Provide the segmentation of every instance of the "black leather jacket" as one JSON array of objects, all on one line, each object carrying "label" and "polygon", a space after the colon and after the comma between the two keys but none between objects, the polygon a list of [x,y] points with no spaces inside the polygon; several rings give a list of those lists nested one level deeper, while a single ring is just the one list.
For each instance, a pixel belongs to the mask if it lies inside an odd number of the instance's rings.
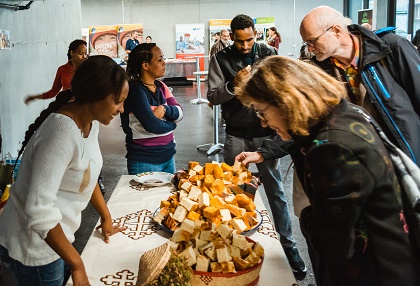
[{"label": "black leather jacket", "polygon": [[[222,116],[226,124],[226,132],[230,135],[245,138],[255,138],[262,137],[274,134],[274,131],[268,128],[263,128],[260,121],[253,110],[242,105],[240,101],[235,97],[233,83],[234,78],[239,71],[248,65],[246,57],[239,52],[234,45],[232,45],[222,50],[213,56],[210,62],[208,78],[208,88],[207,99],[214,105],[222,104]],[[263,44],[255,43],[253,49],[254,56],[252,65],[256,64],[265,57],[278,54],[273,48]]]}]

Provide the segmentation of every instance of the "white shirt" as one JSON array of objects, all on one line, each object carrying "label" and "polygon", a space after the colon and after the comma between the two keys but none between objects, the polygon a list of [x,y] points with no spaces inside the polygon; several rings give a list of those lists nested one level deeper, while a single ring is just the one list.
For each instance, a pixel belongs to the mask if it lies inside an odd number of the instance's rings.
[{"label": "white shirt", "polygon": [[80,130],[71,118],[62,114],[52,113],[43,123],[33,135],[29,142],[23,155],[16,182],[11,186],[9,199],[0,218],[0,244],[8,250],[9,256],[27,266],[36,266],[45,265],[59,259],[58,255],[44,240],[49,230],[53,228],[59,223],[69,241],[74,242],[74,234],[80,225],[81,217],[81,212],[88,204],[97,181],[103,163],[98,141],[99,123],[94,120],[88,138],[84,138]]}]

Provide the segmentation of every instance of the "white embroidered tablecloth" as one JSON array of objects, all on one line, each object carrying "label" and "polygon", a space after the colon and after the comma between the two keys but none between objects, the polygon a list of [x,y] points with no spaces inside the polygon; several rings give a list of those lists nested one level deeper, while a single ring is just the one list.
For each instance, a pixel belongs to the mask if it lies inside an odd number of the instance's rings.
[{"label": "white embroidered tablecloth", "polygon": [[[98,231],[94,230],[83,251],[82,256],[91,285],[96,286],[110,285],[117,286],[134,286],[136,281],[139,259],[144,252],[161,245],[167,241],[171,235],[155,224],[152,219],[153,213],[159,206],[161,200],[167,199],[171,191],[171,187],[167,186],[152,188],[140,191],[129,183],[133,176],[129,175],[122,175],[107,205],[114,221],[127,226],[126,230],[110,237],[110,243],[106,244]],[[290,286],[296,282],[280,243],[277,237],[270,219],[258,192],[255,198],[256,205],[262,216],[263,221],[259,228],[251,234],[250,238],[261,243],[265,250],[265,257],[260,274],[260,279],[257,285],[263,285]],[[71,277],[67,285],[73,285]]]}]

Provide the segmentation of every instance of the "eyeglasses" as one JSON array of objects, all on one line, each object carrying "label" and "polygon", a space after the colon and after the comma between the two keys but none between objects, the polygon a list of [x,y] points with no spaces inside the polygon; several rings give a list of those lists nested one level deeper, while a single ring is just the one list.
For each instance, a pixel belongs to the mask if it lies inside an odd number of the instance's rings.
[{"label": "eyeglasses", "polygon": [[260,119],[264,121],[267,121],[266,117],[265,119],[264,112],[271,106],[267,106],[266,108],[260,111],[255,111],[256,116]]},{"label": "eyeglasses", "polygon": [[316,43],[317,40],[328,31],[332,28],[334,27],[332,26],[330,27],[322,33],[319,36],[312,40],[307,40],[306,42],[302,42],[302,45],[305,45],[310,47],[314,47]]}]

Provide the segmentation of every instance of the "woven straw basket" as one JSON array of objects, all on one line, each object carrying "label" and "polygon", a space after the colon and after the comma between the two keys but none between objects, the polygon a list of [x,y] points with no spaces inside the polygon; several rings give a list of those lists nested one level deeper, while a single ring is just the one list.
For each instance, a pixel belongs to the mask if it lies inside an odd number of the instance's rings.
[{"label": "woven straw basket", "polygon": [[[261,270],[264,258],[264,254],[259,263],[250,268],[232,273],[209,272],[193,271],[193,275],[191,277],[191,286],[224,286],[228,285],[243,286],[253,286],[257,284],[259,279],[259,274]],[[253,242],[251,239],[247,238],[247,240]]]}]

